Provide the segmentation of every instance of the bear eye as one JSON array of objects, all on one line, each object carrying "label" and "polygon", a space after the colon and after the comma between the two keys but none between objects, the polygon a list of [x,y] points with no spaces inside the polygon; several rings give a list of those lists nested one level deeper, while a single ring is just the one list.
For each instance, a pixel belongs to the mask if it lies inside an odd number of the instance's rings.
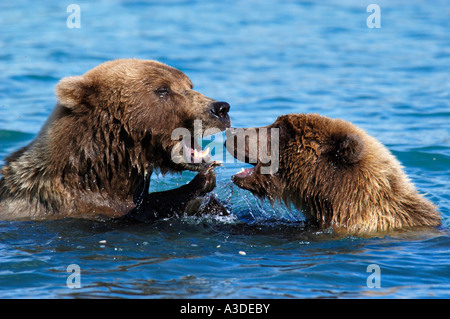
[{"label": "bear eye", "polygon": [[162,87],[158,88],[155,92],[160,98],[162,98],[169,94],[170,94],[170,89],[166,87]]}]

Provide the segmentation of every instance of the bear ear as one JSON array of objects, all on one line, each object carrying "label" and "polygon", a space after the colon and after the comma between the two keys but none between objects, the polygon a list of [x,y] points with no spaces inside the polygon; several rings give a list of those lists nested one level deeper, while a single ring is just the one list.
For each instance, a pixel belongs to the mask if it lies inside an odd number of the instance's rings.
[{"label": "bear ear", "polygon": [[83,76],[70,76],[60,80],[56,87],[56,93],[59,103],[69,108],[73,108],[80,104],[85,103],[87,98],[93,91],[92,84]]},{"label": "bear ear", "polygon": [[364,142],[359,135],[350,133],[351,134],[340,133],[342,134],[336,134],[331,137],[332,142],[329,154],[331,156],[331,160],[338,165],[344,165],[342,166],[350,165],[354,164],[358,162],[363,158],[364,150]]}]

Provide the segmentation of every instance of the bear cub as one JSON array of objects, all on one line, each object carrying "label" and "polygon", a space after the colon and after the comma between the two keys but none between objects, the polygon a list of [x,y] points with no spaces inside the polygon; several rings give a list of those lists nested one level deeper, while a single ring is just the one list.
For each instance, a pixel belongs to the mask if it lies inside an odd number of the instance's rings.
[{"label": "bear cub", "polygon": [[[245,138],[250,129],[238,129],[232,134],[227,134],[227,150],[236,158],[242,158],[255,165],[231,177],[234,184],[260,197],[267,197],[272,201],[281,200],[301,210],[314,224],[323,229],[332,227],[336,233],[353,234],[362,234],[395,230],[405,228],[438,226],[442,222],[435,206],[419,194],[404,172],[401,165],[385,146],[351,123],[314,114],[289,114],[281,116],[271,125],[261,128],[251,128],[258,133],[263,129],[267,132],[267,140],[259,139],[253,143],[259,149],[278,151],[279,157],[278,169],[274,172],[264,173],[263,169],[270,164],[261,159],[261,152],[250,154],[251,143],[245,143],[245,147],[238,148],[239,143],[230,143],[229,139]],[[275,150],[269,141],[277,131],[279,147]]]}]

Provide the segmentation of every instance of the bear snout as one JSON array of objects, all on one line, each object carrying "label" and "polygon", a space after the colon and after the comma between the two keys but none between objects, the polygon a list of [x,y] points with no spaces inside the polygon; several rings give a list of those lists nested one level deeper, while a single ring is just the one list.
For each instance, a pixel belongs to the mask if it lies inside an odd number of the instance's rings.
[{"label": "bear snout", "polygon": [[211,104],[210,111],[211,113],[226,125],[226,127],[230,127],[231,122],[228,113],[230,109],[230,107],[229,103],[225,102],[214,102]]}]

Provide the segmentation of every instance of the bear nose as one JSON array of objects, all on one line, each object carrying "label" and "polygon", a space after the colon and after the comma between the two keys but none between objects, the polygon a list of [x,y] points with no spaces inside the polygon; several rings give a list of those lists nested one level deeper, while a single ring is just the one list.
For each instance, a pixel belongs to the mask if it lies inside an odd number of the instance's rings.
[{"label": "bear nose", "polygon": [[230,107],[230,105],[226,102],[214,102],[211,107],[211,112],[214,114],[219,117],[226,117],[229,111]]}]

